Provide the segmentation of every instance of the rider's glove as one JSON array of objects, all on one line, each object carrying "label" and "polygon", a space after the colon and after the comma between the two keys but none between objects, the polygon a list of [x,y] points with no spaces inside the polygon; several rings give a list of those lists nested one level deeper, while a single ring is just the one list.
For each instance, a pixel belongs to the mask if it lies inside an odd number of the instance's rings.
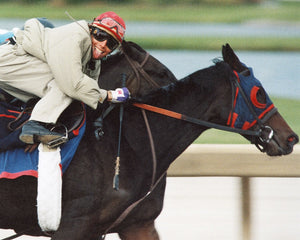
[{"label": "rider's glove", "polygon": [[130,93],[128,89],[125,87],[121,88],[118,88],[114,90],[109,91],[111,92],[111,98],[112,96],[111,102],[116,103],[120,103],[125,101],[130,97]]}]

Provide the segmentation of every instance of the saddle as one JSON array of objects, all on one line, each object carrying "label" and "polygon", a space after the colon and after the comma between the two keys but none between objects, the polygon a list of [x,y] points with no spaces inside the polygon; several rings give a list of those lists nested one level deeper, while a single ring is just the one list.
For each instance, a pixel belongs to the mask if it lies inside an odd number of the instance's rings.
[{"label": "saddle", "polygon": [[[39,99],[32,99],[25,103],[15,98],[6,92],[0,89],[0,152],[17,148],[25,147],[27,145],[18,139],[21,132],[22,127],[28,120],[30,116],[32,110],[35,105]],[[78,101],[73,101],[71,105],[62,113],[58,120],[56,124],[51,127],[51,130],[61,133],[65,136],[60,138],[56,141],[52,143],[50,143],[49,147],[55,147],[60,145],[64,143],[70,139],[78,135],[79,127],[84,123],[85,117],[85,109],[84,104]]]}]

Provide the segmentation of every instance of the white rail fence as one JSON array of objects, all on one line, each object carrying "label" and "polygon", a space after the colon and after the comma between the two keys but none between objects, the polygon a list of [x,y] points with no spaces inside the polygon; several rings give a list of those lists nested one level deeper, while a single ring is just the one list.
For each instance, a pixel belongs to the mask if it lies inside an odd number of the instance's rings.
[{"label": "white rail fence", "polygon": [[242,217],[243,221],[241,225],[243,235],[242,240],[251,240],[251,193],[250,189],[251,181],[251,177],[300,177],[300,145],[296,145],[292,154],[286,156],[274,157],[270,157],[260,152],[254,145],[242,144],[228,144],[224,145],[214,144],[193,144],[172,164],[168,171],[168,176],[184,177],[201,176],[216,176],[241,177],[241,195]]}]

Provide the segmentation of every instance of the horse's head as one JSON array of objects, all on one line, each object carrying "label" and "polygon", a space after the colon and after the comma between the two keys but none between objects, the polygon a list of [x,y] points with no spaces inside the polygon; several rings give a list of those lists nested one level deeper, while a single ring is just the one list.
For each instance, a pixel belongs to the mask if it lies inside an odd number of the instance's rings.
[{"label": "horse's head", "polygon": [[260,131],[260,136],[251,136],[243,135],[253,143],[261,150],[272,156],[277,155],[285,155],[291,153],[293,149],[293,147],[299,140],[298,136],[294,133],[279,113],[261,84],[254,76],[252,69],[241,63],[229,45],[228,44],[222,47],[223,60],[230,65],[235,75],[233,82],[234,99],[232,109],[228,118],[227,125],[236,128],[248,130]]},{"label": "horse's head", "polygon": [[125,73],[127,76],[126,86],[133,97],[138,97],[147,93],[154,89],[176,81],[177,80],[167,67],[146,52],[146,51],[136,44],[132,42],[123,41],[121,51],[114,55],[107,57],[107,59],[102,61],[101,72],[98,82],[100,87],[108,90],[116,88],[121,86],[121,74]]}]

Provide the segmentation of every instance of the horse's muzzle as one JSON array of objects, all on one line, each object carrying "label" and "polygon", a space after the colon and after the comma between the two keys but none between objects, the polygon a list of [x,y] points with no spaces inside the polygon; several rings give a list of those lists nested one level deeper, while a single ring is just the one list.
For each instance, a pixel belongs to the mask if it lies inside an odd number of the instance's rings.
[{"label": "horse's muzzle", "polygon": [[291,153],[292,153],[294,145],[298,143],[299,141],[299,137],[294,133],[288,136],[290,137],[287,138],[285,143],[282,143],[281,141],[281,145],[279,140],[278,142],[276,137],[275,137],[267,144],[266,149],[266,153],[270,156],[276,156],[287,155]]},{"label": "horse's muzzle", "polygon": [[297,144],[299,142],[299,138],[298,135],[294,134],[293,134],[289,136],[287,140],[288,144],[287,142],[287,149],[285,154],[288,154],[292,152],[293,150],[293,146]]}]

